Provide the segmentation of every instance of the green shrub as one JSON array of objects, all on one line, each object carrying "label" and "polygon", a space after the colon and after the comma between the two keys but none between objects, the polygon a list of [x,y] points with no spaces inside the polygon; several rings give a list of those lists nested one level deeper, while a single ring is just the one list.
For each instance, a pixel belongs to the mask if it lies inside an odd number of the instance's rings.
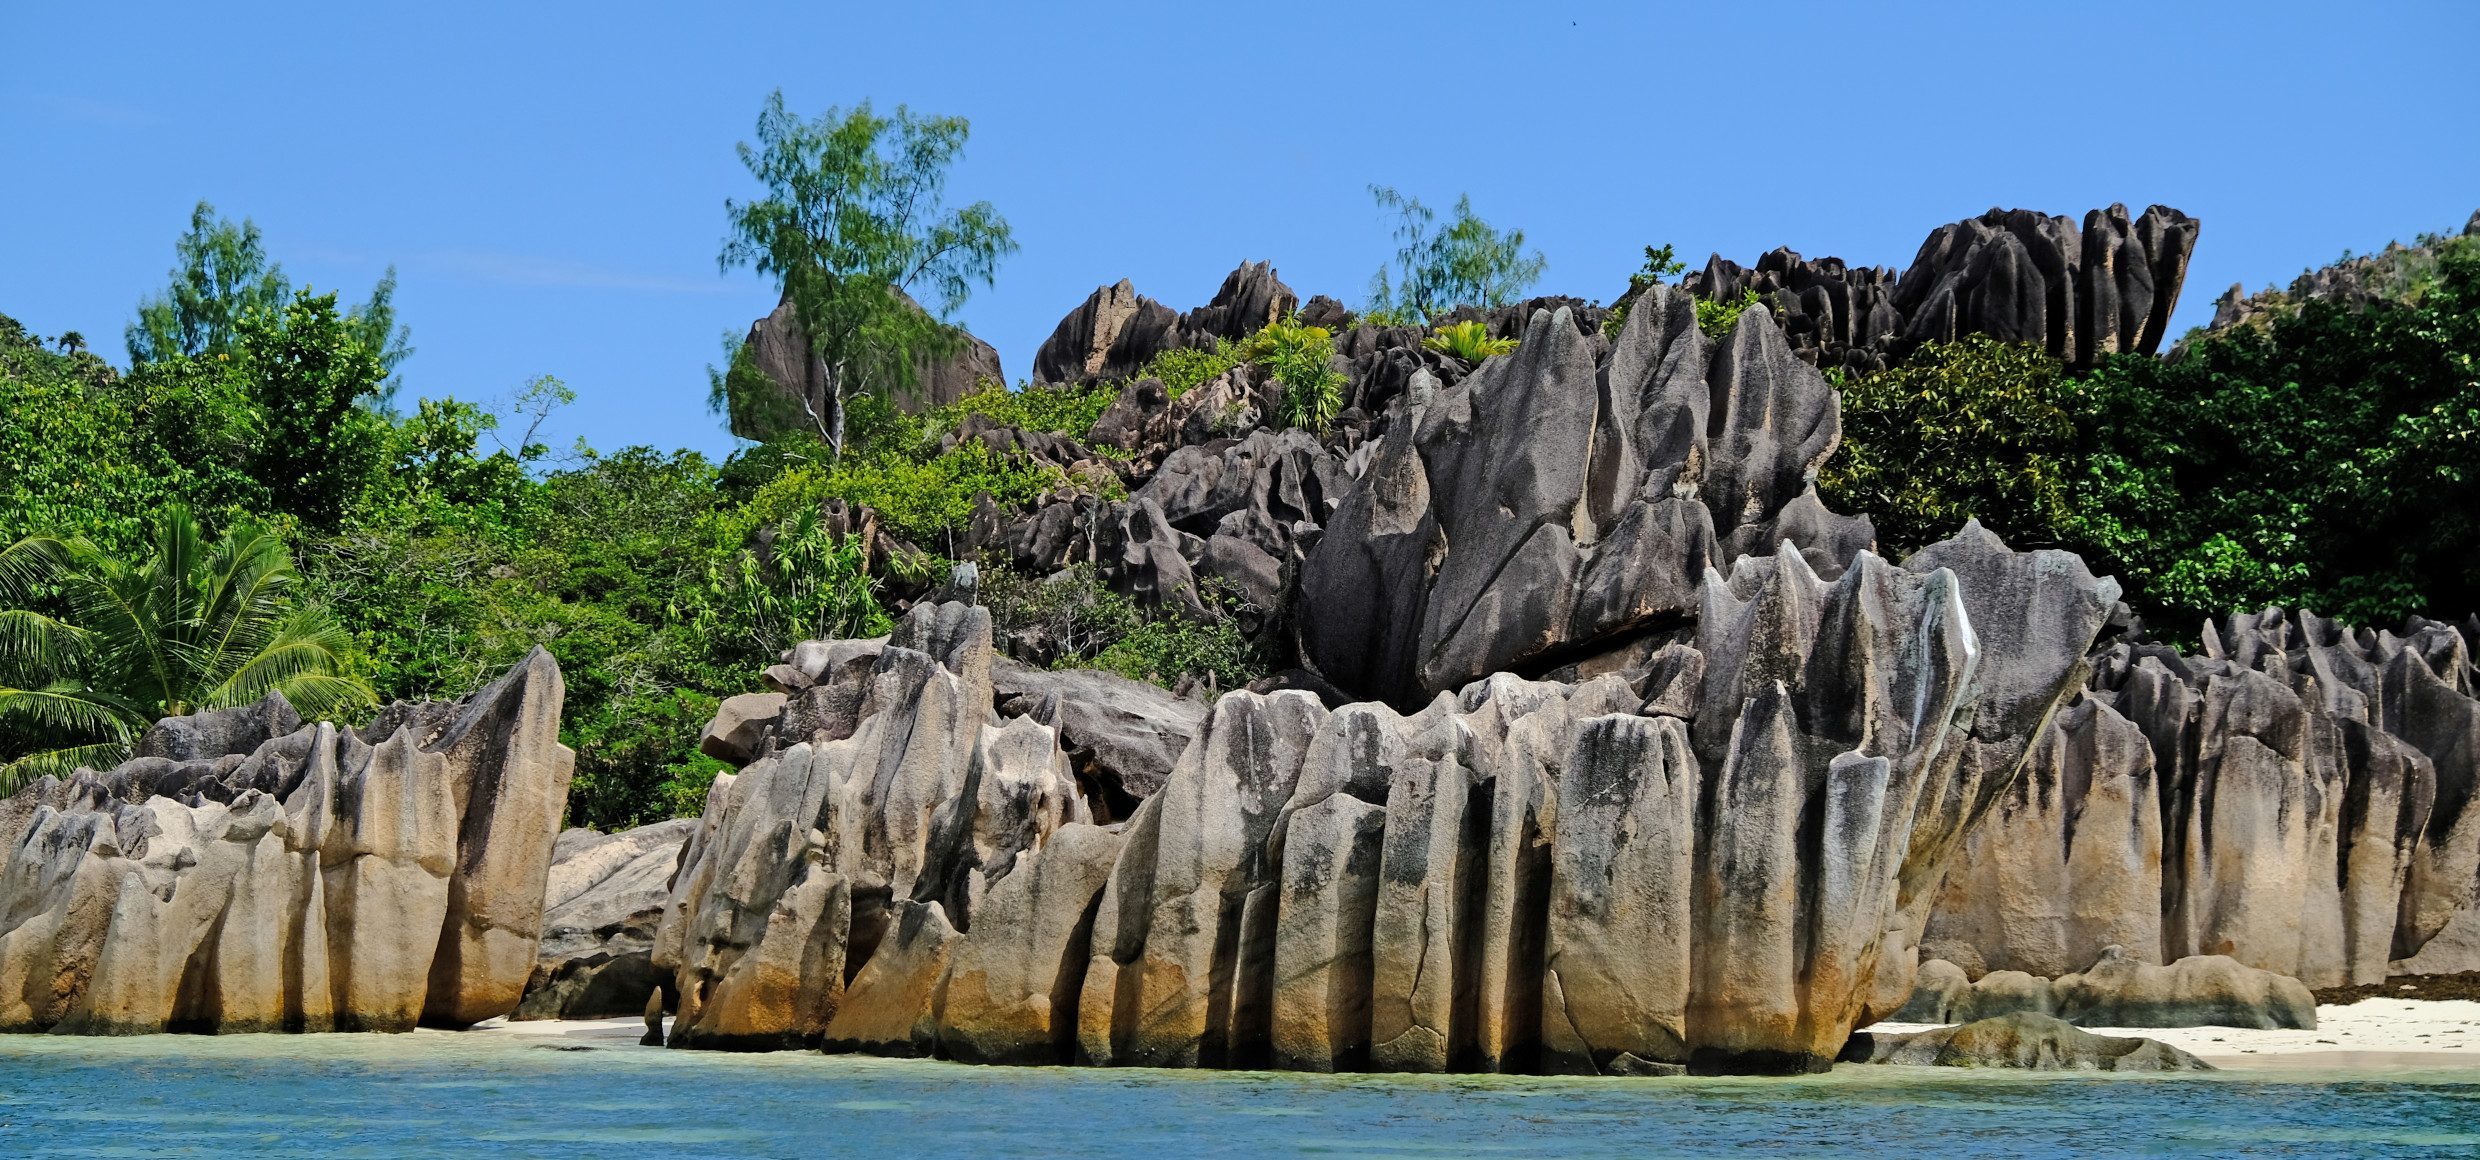
[{"label": "green shrub", "polygon": [[1332,366],[1335,354],[1332,334],[1323,328],[1302,325],[1294,315],[1271,324],[1240,344],[1241,353],[1248,361],[1267,370],[1284,388],[1279,419],[1287,426],[1322,431],[1340,410],[1346,377]]},{"label": "green shrub", "polygon": [[766,557],[748,547],[710,560],[702,584],[684,594],[685,615],[698,634],[741,641],[761,661],[803,640],[871,637],[888,631],[891,622],[874,597],[876,587],[860,536],[836,536],[811,504],[779,523]]},{"label": "green shrub", "polygon": [[1422,343],[1426,348],[1443,353],[1475,366],[1488,358],[1515,350],[1519,340],[1494,338],[1489,335],[1486,326],[1478,321],[1466,321],[1444,326]]},{"label": "green shrub", "polygon": [[1819,494],[1838,510],[1871,515],[1883,550],[1894,560],[1951,534],[1975,517],[2019,548],[2059,545],[2074,538],[2075,515],[2071,501],[2077,431],[2071,389],[2058,362],[2034,345],[2002,343],[1977,334],[1955,343],[1926,345],[1900,366],[1862,377],[1842,390],[1843,446],[1818,474]]},{"label": "green shrub", "polygon": [[983,562],[980,602],[992,612],[995,634],[1002,640],[1024,631],[1048,641],[1056,652],[1049,659],[1052,668],[1095,668],[1168,687],[1185,675],[1213,676],[1221,688],[1237,687],[1266,674],[1268,667],[1261,651],[1239,630],[1240,601],[1227,585],[1209,578],[1201,587],[1201,596],[1220,611],[1217,619],[1202,624],[1176,609],[1144,607],[1105,586],[1091,564],[1076,564],[1048,577],[1032,577],[993,559]]},{"label": "green shrub", "polygon": [[1002,383],[987,380],[982,389],[953,403],[934,409],[926,418],[926,426],[935,431],[953,430],[966,415],[982,415],[997,423],[1014,426],[1029,431],[1064,434],[1081,440],[1120,392],[1117,384],[1099,383],[1088,385],[1023,384],[1012,390]]},{"label": "green shrub", "polygon": [[1738,298],[1730,300],[1716,300],[1699,297],[1695,303],[1698,326],[1708,338],[1719,340],[1728,336],[1745,310],[1759,302],[1759,297],[1753,289],[1744,289]]},{"label": "green shrub", "polygon": [[1212,348],[1174,348],[1157,354],[1139,373],[1139,378],[1152,377],[1164,384],[1171,398],[1176,399],[1187,391],[1219,377],[1244,361],[1237,346],[1227,339],[1218,339]]}]

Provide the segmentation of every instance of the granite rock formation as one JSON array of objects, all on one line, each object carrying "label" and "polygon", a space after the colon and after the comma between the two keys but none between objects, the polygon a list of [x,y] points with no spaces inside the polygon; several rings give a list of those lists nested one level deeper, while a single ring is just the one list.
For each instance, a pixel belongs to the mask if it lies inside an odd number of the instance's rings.
[{"label": "granite rock formation", "polygon": [[1954,863],[1925,934],[1928,953],[1954,960],[1974,977],[1997,970],[2056,978],[2114,945],[2144,963],[2218,954],[2319,987],[2380,982],[2392,973],[2450,973],[2480,966],[2480,815],[2471,802],[2480,764],[2480,701],[2475,701],[2471,639],[2452,625],[2416,620],[2401,635],[2350,628],[2311,614],[2271,609],[2206,626],[2202,657],[2141,640],[2118,641],[2096,655],[2091,685],[2036,750],[2029,775],[2014,784]]},{"label": "granite rock formation", "polygon": [[1036,352],[1032,380],[1041,383],[1069,383],[1131,378],[1157,355],[1171,349],[1212,347],[1217,339],[1240,340],[1291,313],[1299,304],[1298,296],[1280,281],[1268,262],[1243,263],[1228,276],[1208,305],[1181,314],[1137,292],[1127,279],[1098,289],[1063,319]]},{"label": "granite rock formation", "polygon": [[555,845],[545,891],[543,933],[534,973],[512,1019],[603,1018],[640,1014],[662,982],[650,963],[653,937],[669,892],[669,882],[696,821],[677,818],[611,835],[580,828],[562,831]]},{"label": "granite rock formation", "polygon": [[1972,333],[2036,344],[2071,365],[2087,365],[2110,353],[2159,351],[2173,313],[2199,229],[2196,219],[2158,204],[2131,218],[2124,205],[2087,212],[2080,227],[2068,217],[2001,208],[1933,230],[1902,275],[1883,267],[1851,267],[1839,259],[1808,260],[1785,248],[1767,253],[1750,269],[1716,256],[1682,284],[1701,297],[1733,301],[1751,290],[1776,313],[1792,347],[1809,363],[1859,372],[1881,369],[1923,342],[1947,342]]},{"label": "granite rock formation", "polygon": [[2327,266],[2304,272],[2285,289],[2267,288],[2250,295],[2241,284],[2234,284],[2217,299],[2215,315],[2206,328],[2211,331],[2261,326],[2313,299],[2335,301],[2356,307],[2372,301],[2398,299],[2423,278],[2432,276],[2440,249],[2459,240],[2480,238],[2480,210],[2475,211],[2455,236],[2425,235],[2409,247],[2395,241],[2376,253],[2348,257]]},{"label": "granite rock formation", "polygon": [[[760,441],[780,432],[775,426],[751,426],[759,417],[780,412],[798,427],[821,431],[834,425],[833,371],[811,349],[787,295],[769,315],[754,322],[745,340],[750,364],[780,393],[782,406],[734,410],[733,435]],[[961,329],[957,348],[944,356],[924,356],[916,365],[913,385],[895,394],[894,401],[903,409],[916,412],[961,399],[988,384],[1007,382],[996,349]],[[904,304],[919,312],[918,304],[898,290]]]},{"label": "granite rock formation", "polygon": [[[841,673],[804,688],[755,731],[750,765],[717,785],[672,886],[653,955],[681,996],[670,1042],[683,1047],[794,1046],[1014,1062],[1626,1073],[1822,1069],[1859,1027],[1908,997],[1922,904],[1963,832],[2022,764],[2041,722],[2073,687],[2116,590],[2055,553],[2017,554],[1975,529],[1900,568],[1860,550],[1825,580],[1793,546],[1704,573],[1683,632],[1643,668],[1568,681],[1530,681],[1501,671],[1403,713],[1375,701],[1338,707],[1301,690],[1224,693],[1127,821],[1100,828],[1062,736],[1075,686],[1054,678],[1002,693],[986,612],[960,604],[918,606],[884,646],[801,646],[786,665],[846,655]],[[1973,627],[2012,600],[2046,628],[1985,644]],[[794,719],[809,698],[855,706]]]},{"label": "granite rock formation", "polygon": [[1752,307],[1719,344],[1704,337],[1687,294],[1656,286],[1640,300],[1613,346],[1577,330],[1568,311],[1535,313],[1520,346],[1393,421],[1301,568],[1298,624],[1302,656],[1315,670],[1346,689],[1407,708],[1495,671],[1541,674],[1570,663],[1580,675],[1615,670],[1659,646],[1696,618],[1705,571],[1789,541],[1818,576],[1835,579],[1875,537],[1868,522],[1829,513],[1813,494],[1813,474],[1839,443],[1838,396],[1815,370],[1793,357],[1766,310]]},{"label": "granite rock formation", "polygon": [[557,741],[563,682],[552,658],[539,648],[504,676],[460,703],[392,704],[360,731],[300,722],[281,699],[159,723],[125,765],[32,784],[0,806],[10,843],[0,874],[0,1030],[118,1034],[168,1031],[406,1030],[418,1024],[461,1027],[514,1009],[535,965],[549,862],[564,807],[574,755]]}]

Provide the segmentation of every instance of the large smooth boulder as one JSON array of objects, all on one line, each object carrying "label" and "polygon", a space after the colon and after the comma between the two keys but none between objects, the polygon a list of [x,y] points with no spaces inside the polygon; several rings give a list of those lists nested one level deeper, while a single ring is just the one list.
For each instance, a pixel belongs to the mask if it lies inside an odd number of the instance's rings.
[{"label": "large smooth boulder", "polygon": [[602,1018],[639,1014],[662,981],[650,962],[652,944],[672,875],[696,823],[694,819],[674,819],[612,835],[579,828],[561,833],[546,882],[544,933],[527,991],[511,1019]]}]

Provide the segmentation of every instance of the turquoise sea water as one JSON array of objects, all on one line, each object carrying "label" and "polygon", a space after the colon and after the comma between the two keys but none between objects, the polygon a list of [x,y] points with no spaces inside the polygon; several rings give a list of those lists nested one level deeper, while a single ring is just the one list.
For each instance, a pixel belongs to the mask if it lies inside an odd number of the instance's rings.
[{"label": "turquoise sea water", "polygon": [[2052,1076],[1872,1067],[1807,1078],[1605,1080],[1306,1076],[1260,1073],[988,1068],[791,1053],[739,1057],[635,1047],[623,1041],[548,1042],[501,1036],[424,1033],[407,1036],[150,1037],[114,1040],[0,1036],[0,1154],[86,1156],[220,1155],[381,1156],[1032,1156],[1190,1158],[1273,1155],[1555,1157],[1859,1152],[1984,1156],[2095,1155],[2480,1156],[2480,1071],[2345,1075],[2223,1073],[2199,1077]]}]

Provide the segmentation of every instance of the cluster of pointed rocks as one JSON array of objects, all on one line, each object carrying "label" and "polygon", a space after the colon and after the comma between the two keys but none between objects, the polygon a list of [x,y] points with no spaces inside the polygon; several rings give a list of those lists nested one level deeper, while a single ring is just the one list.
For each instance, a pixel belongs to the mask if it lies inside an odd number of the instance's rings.
[{"label": "cluster of pointed rocks", "polygon": [[[1932,1061],[1972,1051],[2106,1067],[2186,1067],[2192,1060],[2075,1031],[2136,1015],[2275,1026],[2314,1020],[2305,988],[2480,968],[2480,712],[2469,627],[2417,621],[2395,635],[2274,609],[2211,628],[2197,657],[2142,638],[2109,581],[2064,552],[2016,552],[1976,524],[1899,562],[1879,557],[1868,518],[1829,511],[1813,480],[1840,440],[1837,393],[1815,364],[1855,341],[1811,310],[1753,306],[1709,338],[1687,290],[1653,286],[1609,336],[1599,307],[1548,299],[1477,318],[1519,348],[1474,367],[1378,327],[1344,332],[1350,407],[1326,437],[1266,429],[1271,386],[1244,367],[1173,399],[1157,382],[1131,382],[1083,441],[983,424],[953,436],[1075,466],[1106,442],[1134,485],[1123,502],[1068,495],[1020,516],[983,512],[968,539],[1037,572],[1087,562],[1127,593],[1196,611],[1201,577],[1229,579],[1295,646],[1304,669],[1260,686],[1196,699],[1102,674],[1043,670],[1043,643],[999,634],[963,579],[912,605],[890,638],[804,643],[719,713],[700,744],[739,768],[718,778],[701,816],[619,835],[557,834],[570,758],[557,742],[558,670],[540,654],[460,706],[397,706],[359,732],[299,723],[281,703],[163,722],[127,766],[33,786],[0,806],[0,1025],[19,1030],[320,1029],[648,1011],[672,1047],[859,1051],[1000,1063],[1640,1074],[1820,1070],[1840,1058]],[[2063,353],[2155,347],[2195,229],[2158,206],[2138,219],[1991,215],[1941,231],[1889,306],[1924,325],[2050,337]],[[1211,305],[1178,315],[1122,286],[1099,291],[1043,348],[1044,378],[1110,377],[1291,312],[1344,321],[1330,299],[1303,305],[1262,263],[1237,270]],[[1896,1015],[1972,1027],[1899,1043],[1854,1034]],[[1816,290],[1823,275],[1783,259],[1759,270]]]}]

